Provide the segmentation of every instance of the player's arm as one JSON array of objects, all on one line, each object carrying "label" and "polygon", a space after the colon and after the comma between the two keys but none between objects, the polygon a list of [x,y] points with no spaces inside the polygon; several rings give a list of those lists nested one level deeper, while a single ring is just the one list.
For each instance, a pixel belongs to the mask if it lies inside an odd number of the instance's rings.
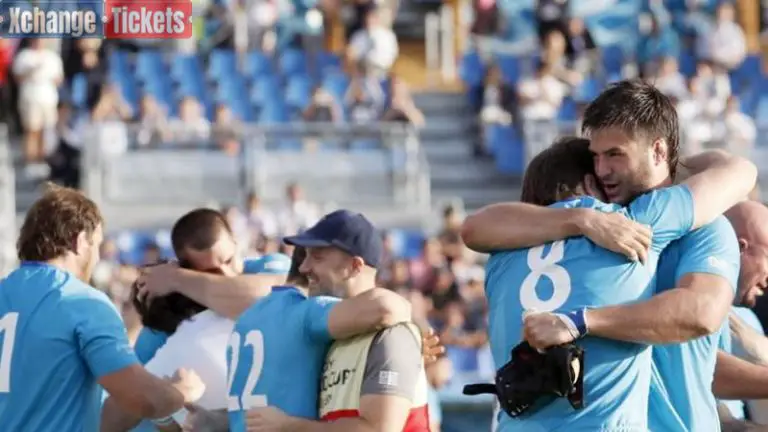
[{"label": "player's arm", "polygon": [[715,396],[720,399],[733,400],[768,399],[768,367],[754,364],[720,350],[718,352],[712,389]]},{"label": "player's arm", "polygon": [[717,331],[723,324],[729,312],[737,283],[740,264],[740,254],[737,240],[730,223],[723,217],[714,222],[689,234],[680,241],[681,256],[677,268],[676,287],[660,293],[646,301],[628,305],[595,309],[585,312],[589,334],[614,339],[651,343],[675,343],[693,339]]},{"label": "player's arm", "polygon": [[374,288],[358,295],[341,301],[331,308],[328,314],[327,323],[327,331],[333,339],[344,339],[356,335],[391,326],[403,322],[410,321],[412,314],[410,302],[403,297],[389,290],[382,288]]},{"label": "player's arm", "polygon": [[142,287],[149,295],[158,294],[162,295],[167,294],[167,290],[178,292],[206,306],[221,315],[232,319],[236,318],[257,300],[269,294],[272,286],[279,285],[285,282],[285,276],[270,274],[246,274],[231,276],[227,276],[189,270],[181,268],[173,264],[164,264],[143,269],[143,274],[140,280]]},{"label": "player's arm", "polygon": [[745,158],[729,154],[720,150],[711,150],[687,159],[684,163],[691,175],[682,182],[689,187],[694,203],[693,229],[700,227],[709,223],[732,206],[745,199],[754,188],[757,180],[757,168],[752,162]]},{"label": "player's arm", "polygon": [[358,418],[345,418],[326,423],[301,419],[290,418],[281,426],[280,430],[302,432],[346,431],[355,432],[401,432],[406,424],[419,381],[422,368],[420,343],[405,325],[399,325],[382,331],[376,337],[369,351],[363,383],[361,387],[360,414]]},{"label": "player's arm", "polygon": [[111,396],[105,403],[106,423],[111,424],[113,420],[110,416],[112,406],[118,406],[127,413],[146,418],[159,418],[167,416],[175,412],[183,406],[185,399],[183,383],[174,385],[153,376],[140,365],[128,341],[125,328],[115,307],[106,296],[99,293],[99,296],[89,295],[70,299],[66,307],[68,318],[72,324],[80,352],[89,369]]},{"label": "player's arm", "polygon": [[[627,255],[629,251],[637,249],[639,243],[643,243],[644,237],[640,227],[616,214],[608,214],[589,209],[566,209],[542,207],[523,203],[501,203],[485,207],[467,218],[462,227],[462,237],[466,245],[475,251],[486,252],[496,250],[530,247],[583,234],[602,247]],[[687,160],[688,172],[685,182],[689,187],[694,203],[693,229],[706,224],[749,194],[756,184],[757,172],[755,165],[746,159],[720,151],[711,151]]]}]

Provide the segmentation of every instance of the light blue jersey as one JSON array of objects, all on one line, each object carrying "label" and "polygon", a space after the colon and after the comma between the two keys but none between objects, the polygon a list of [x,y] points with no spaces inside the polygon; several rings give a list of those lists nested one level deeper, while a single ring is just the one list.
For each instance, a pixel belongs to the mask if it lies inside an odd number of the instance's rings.
[{"label": "light blue jersey", "polygon": [[[654,345],[653,350],[653,368],[649,407],[649,425],[653,431],[676,432],[688,431],[693,432],[704,431],[715,432],[720,430],[715,400],[711,389],[721,331],[680,344]],[[726,279],[735,290],[740,268],[740,258],[737,240],[733,229],[727,219],[721,216],[713,222],[694,231],[669,246],[661,256],[657,274],[657,290],[661,292],[675,288],[686,273],[704,273],[717,275]]]},{"label": "light blue jersey", "polygon": [[99,431],[102,390],[96,381],[101,377],[113,373],[138,362],[130,346],[124,325],[117,310],[105,294],[87,285],[69,273],[44,263],[24,263],[0,283],[0,429],[7,431],[64,432]]},{"label": "light blue jersey", "polygon": [[294,286],[274,287],[271,294],[257,302],[244,312],[236,322],[227,352],[229,399],[228,403],[230,432],[245,432],[245,411],[250,408],[267,405],[277,407],[289,415],[313,419],[317,417],[319,385],[326,353],[332,341],[328,328],[329,313],[339,299],[328,297],[307,297]]},{"label": "light blue jersey", "polygon": [[[750,357],[744,349],[741,343],[733,338],[728,322],[725,321],[720,340],[720,349],[742,359],[749,361]],[[739,318],[747,325],[756,331],[760,334],[764,334],[763,328],[756,314],[751,309],[744,307],[732,307],[731,314]],[[746,419],[746,407],[744,401],[736,400],[721,400],[736,419]]]},{"label": "light blue jersey", "polygon": [[[522,312],[529,310],[565,312],[584,307],[596,307],[629,303],[649,298],[654,292],[653,279],[659,254],[667,244],[688,232],[693,222],[693,202],[688,186],[682,185],[650,192],[636,199],[626,208],[601,202],[593,198],[581,198],[555,204],[554,207],[585,207],[607,212],[619,212],[636,221],[650,226],[653,231],[652,247],[646,265],[630,262],[626,258],[599,247],[584,237],[572,238],[529,249],[493,253],[487,265],[486,292],[490,308],[489,331],[494,360],[499,367],[508,361],[511,349],[522,340]],[[566,399],[560,398],[533,408],[531,413],[514,419],[506,415],[501,416],[499,431],[549,432],[560,431],[647,432],[647,408],[650,377],[651,353],[649,346],[589,337],[576,342],[585,349],[584,409],[574,410]]]}]

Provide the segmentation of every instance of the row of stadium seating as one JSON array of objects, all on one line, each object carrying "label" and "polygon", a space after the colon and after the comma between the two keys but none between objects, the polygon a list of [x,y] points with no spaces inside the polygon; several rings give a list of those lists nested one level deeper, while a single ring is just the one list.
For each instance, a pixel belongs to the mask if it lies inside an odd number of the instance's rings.
[{"label": "row of stadium seating", "polygon": [[[108,238],[114,241],[118,251],[118,258],[121,263],[138,266],[143,265],[144,253],[148,247],[158,247],[163,257],[167,259],[174,259],[169,230],[162,229],[160,230],[126,230],[111,234]],[[410,259],[418,257],[421,252],[425,236],[424,232],[396,229],[388,231],[388,235],[391,241],[395,258]]]},{"label": "row of stadium seating", "polygon": [[[240,61],[233,50],[212,50],[205,66],[202,58],[196,55],[180,54],[166,54],[156,50],[146,49],[134,54],[123,51],[113,52],[109,61],[111,82],[119,87],[126,102],[136,109],[143,94],[152,96],[167,109],[168,115],[177,116],[178,102],[184,97],[193,97],[204,106],[207,117],[212,120],[216,104],[225,104],[243,122],[280,123],[294,119],[309,103],[312,89],[319,84],[330,92],[341,103],[350,80],[342,70],[339,56],[324,51],[311,56],[300,50],[288,49],[273,58],[259,52],[250,52]],[[85,107],[87,95],[87,84],[84,76],[76,76],[73,80],[70,98],[76,107]]]}]

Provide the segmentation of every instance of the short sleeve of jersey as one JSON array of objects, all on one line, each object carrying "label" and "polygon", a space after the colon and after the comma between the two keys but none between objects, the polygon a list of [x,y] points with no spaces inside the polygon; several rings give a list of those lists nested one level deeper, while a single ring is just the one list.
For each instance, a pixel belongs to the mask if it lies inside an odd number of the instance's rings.
[{"label": "short sleeve of jersey", "polygon": [[165,343],[168,338],[168,334],[145,327],[143,327],[138,336],[134,345],[134,350],[138,359],[142,364],[146,364],[153,358],[155,354]]},{"label": "short sleeve of jersey", "polygon": [[81,354],[92,373],[98,378],[112,373],[138,362],[137,358],[128,340],[124,324],[117,310],[110,300],[102,293],[84,293],[68,298],[66,306],[70,319],[74,324],[75,335]]},{"label": "short sleeve of jersey", "polygon": [[634,200],[629,206],[630,213],[637,222],[651,226],[653,233],[653,248],[658,252],[664,249],[670,242],[678,239],[690,231],[694,221],[694,204],[692,195],[687,185],[683,184],[652,191],[641,196]]},{"label": "short sleeve of jersey", "polygon": [[325,343],[332,341],[328,324],[330,313],[333,308],[340,300],[337,298],[326,296],[317,296],[313,297],[309,297],[305,303],[304,318],[304,325],[307,337],[311,340],[316,342]]},{"label": "short sleeve of jersey", "polygon": [[735,291],[737,284],[740,267],[740,255],[737,238],[729,221],[721,215],[713,222],[691,232],[679,241],[678,245],[680,257],[676,271],[675,278],[676,283],[687,273],[705,273],[720,276],[726,279]]}]

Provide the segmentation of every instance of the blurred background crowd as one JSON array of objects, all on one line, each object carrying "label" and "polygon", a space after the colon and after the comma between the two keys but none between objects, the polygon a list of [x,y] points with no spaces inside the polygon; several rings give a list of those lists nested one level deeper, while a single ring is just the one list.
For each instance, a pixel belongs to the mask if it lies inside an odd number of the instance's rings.
[{"label": "blurred background crowd", "polygon": [[[478,421],[488,422],[488,399],[478,407],[460,397],[463,383],[491,377],[494,371],[487,344],[483,257],[471,252],[462,244],[459,231],[464,213],[494,201],[518,199],[520,177],[528,160],[560,135],[576,133],[582,108],[609,82],[638,76],[651,80],[678,105],[686,154],[717,146],[761,159],[761,130],[768,126],[768,102],[760,39],[767,9],[757,0],[350,0],[194,0],[194,37],[189,40],[120,41],[89,39],[0,39],[0,117],[7,126],[15,214],[23,214],[43,178],[86,190],[105,208],[110,233],[92,283],[108,292],[122,309],[132,336],[141,326],[127,299],[138,266],[171,256],[168,227],[184,211],[199,205],[214,206],[226,214],[246,256],[286,250],[280,239],[309,227],[333,206],[350,206],[371,215],[382,228],[388,252],[379,283],[412,299],[415,319],[431,323],[448,347],[447,356],[429,369],[430,380],[446,410],[442,430],[477,430]],[[389,202],[370,195],[384,183]],[[426,23],[437,15],[440,23],[434,35]],[[436,52],[442,57],[437,70],[430,58]]]}]

